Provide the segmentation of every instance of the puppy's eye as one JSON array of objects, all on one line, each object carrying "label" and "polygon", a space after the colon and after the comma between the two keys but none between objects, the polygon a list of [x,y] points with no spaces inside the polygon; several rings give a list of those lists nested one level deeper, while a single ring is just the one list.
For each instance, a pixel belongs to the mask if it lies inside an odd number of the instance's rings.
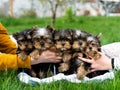
[{"label": "puppy's eye", "polygon": [[80,42],[79,44],[82,45],[84,43]]},{"label": "puppy's eye", "polygon": [[26,40],[22,39],[24,40],[20,40],[17,42],[24,42]]},{"label": "puppy's eye", "polygon": [[94,46],[97,44],[94,42],[92,42],[91,45]]},{"label": "puppy's eye", "polygon": [[70,41],[71,37],[71,36],[67,36],[67,37]]},{"label": "puppy's eye", "polygon": [[39,41],[39,38],[34,38],[33,41]]},{"label": "puppy's eye", "polygon": [[49,39],[45,40],[49,43],[53,42]]},{"label": "puppy's eye", "polygon": [[56,39],[55,41],[62,41],[60,39]]},{"label": "puppy's eye", "polygon": [[27,39],[31,39],[31,36],[27,36]]},{"label": "puppy's eye", "polygon": [[64,38],[64,41],[70,41],[70,39],[68,38]]},{"label": "puppy's eye", "polygon": [[56,35],[55,38],[55,40],[58,40],[60,37]]}]

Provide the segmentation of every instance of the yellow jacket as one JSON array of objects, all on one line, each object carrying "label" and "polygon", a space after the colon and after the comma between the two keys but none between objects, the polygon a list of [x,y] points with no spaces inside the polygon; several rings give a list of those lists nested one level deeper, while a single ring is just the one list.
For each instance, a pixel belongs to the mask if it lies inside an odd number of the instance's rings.
[{"label": "yellow jacket", "polygon": [[31,68],[30,61],[30,56],[28,56],[26,60],[23,61],[19,58],[18,57],[16,53],[17,47],[15,43],[13,42],[12,41],[9,36],[7,31],[5,27],[0,23],[0,53],[1,51],[0,58],[0,70],[14,69],[21,68]]}]

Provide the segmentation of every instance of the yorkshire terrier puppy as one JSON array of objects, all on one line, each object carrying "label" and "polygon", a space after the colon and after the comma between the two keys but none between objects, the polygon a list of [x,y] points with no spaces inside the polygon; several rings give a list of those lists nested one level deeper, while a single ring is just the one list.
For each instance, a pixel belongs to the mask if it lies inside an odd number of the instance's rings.
[{"label": "yorkshire terrier puppy", "polygon": [[39,28],[37,27],[29,29],[26,29],[18,33],[13,34],[13,36],[17,41],[18,45],[18,49],[17,52],[20,59],[24,60],[28,57],[26,56],[29,55],[35,60],[38,60],[43,51],[49,50],[55,52],[57,56],[63,57],[62,58],[61,62],[56,64],[52,63],[43,63],[35,65],[32,65],[32,69],[30,70],[25,71],[25,72],[34,77],[43,78],[48,77],[61,72],[65,74],[70,74],[77,73],[78,80],[86,76],[91,77],[102,74],[101,73],[101,72],[94,73],[88,74],[88,73],[90,69],[90,64],[78,59],[78,56],[81,56],[85,58],[93,58],[96,60],[100,58],[101,57],[99,53],[100,49],[101,46],[100,41],[101,34],[95,36],[87,32],[79,30],[63,29],[65,30],[54,30],[52,27],[48,26],[44,28]]},{"label": "yorkshire terrier puppy", "polygon": [[48,50],[52,50],[53,51],[54,50],[54,46],[52,33],[54,32],[53,28],[52,28],[49,26],[45,27],[47,28],[34,28],[34,31],[32,33],[32,39],[33,45],[35,48],[35,50],[31,53],[29,54],[33,57],[31,58],[38,59],[39,56],[43,51]]},{"label": "yorkshire terrier puppy", "polygon": [[84,31],[78,30],[73,30],[73,38],[72,36],[73,40],[72,46],[73,54],[72,58],[73,58],[79,55],[83,55],[84,52],[82,51],[85,51],[87,44],[86,39],[89,35],[90,37],[90,34]]},{"label": "yorkshire terrier puppy", "polygon": [[[34,59],[38,60],[39,57],[43,51],[49,50],[54,52],[55,50],[53,39],[53,35],[54,29],[52,27],[48,26],[44,28],[34,28],[34,31],[32,33],[32,39],[33,45],[35,49],[30,53],[30,56]],[[31,76],[42,78],[48,77],[54,75],[53,69],[54,65],[55,64],[49,63],[40,63],[42,64],[32,65],[32,69],[34,72],[35,73]]]},{"label": "yorkshire terrier puppy", "polygon": [[73,30],[73,41],[72,48],[73,52],[72,61],[71,59],[72,63],[76,64],[71,68],[75,68],[72,70],[75,70],[77,74],[78,79],[80,79],[84,77],[88,74],[90,68],[90,64],[87,63],[82,61],[78,60],[78,58],[77,58],[79,55],[85,58],[87,58],[91,57],[96,59],[100,58],[100,56],[98,52],[100,49],[100,39],[99,41],[100,35],[94,36],[91,34],[87,32],[79,30]]},{"label": "yorkshire terrier puppy", "polygon": [[96,60],[100,58],[100,54],[97,52],[101,51],[101,45],[100,41],[101,33],[98,35],[94,36],[92,35],[88,36],[86,40],[87,44],[85,52],[87,55],[88,56],[94,58]]},{"label": "yorkshire terrier puppy", "polygon": [[[87,40],[87,44],[86,48],[85,53],[87,57],[85,58],[93,58],[95,60],[99,59],[101,56],[98,52],[101,52],[101,42],[100,41],[101,33],[95,36],[91,35],[87,37],[86,42]],[[108,70],[105,70],[101,71],[96,71],[88,74],[87,72],[87,77],[91,78],[96,76],[101,75],[107,72],[108,72]],[[88,71],[90,69],[90,65],[91,64],[87,64],[86,62],[87,66],[89,66],[89,67]]]},{"label": "yorkshire terrier puppy", "polygon": [[[34,50],[34,47],[32,41],[32,33],[30,33],[34,31],[34,29],[32,28],[28,29],[25,29],[20,32],[14,33],[13,36],[16,40],[17,42],[18,48],[16,52],[18,55],[18,56],[21,60],[25,60],[30,53]],[[22,71],[26,72],[27,73],[32,76],[35,76],[36,75],[32,69],[23,68],[19,68],[18,71],[18,73]]]},{"label": "yorkshire terrier puppy", "polygon": [[22,30],[21,32],[14,33],[13,36],[17,42],[18,46],[17,52],[15,53],[17,53],[19,58],[23,60],[24,60],[28,57],[26,56],[30,54],[29,53],[33,50],[32,40],[31,42],[31,36],[29,32],[33,29],[24,29],[26,30]]},{"label": "yorkshire terrier puppy", "polygon": [[54,42],[56,49],[56,53],[57,55],[62,57],[62,62],[61,62],[59,67],[58,68],[58,72],[64,72],[68,70],[69,68],[69,64],[71,63],[69,63],[72,57],[72,49],[71,51],[72,47],[71,44],[72,46],[72,31],[68,29],[65,30],[55,30],[54,32],[54,36],[53,34],[54,38]]}]

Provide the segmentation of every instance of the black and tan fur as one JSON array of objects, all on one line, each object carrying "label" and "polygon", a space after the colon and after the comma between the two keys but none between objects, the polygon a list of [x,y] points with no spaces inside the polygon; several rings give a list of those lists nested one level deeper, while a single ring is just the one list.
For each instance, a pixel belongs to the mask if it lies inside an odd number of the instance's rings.
[{"label": "black and tan fur", "polygon": [[[80,79],[84,77],[88,74],[90,68],[90,64],[79,60],[79,59],[76,57],[81,56],[85,58],[90,58],[90,57],[95,59],[96,60],[100,58],[100,54],[98,53],[100,50],[101,45],[100,42],[100,34],[96,36],[93,35],[87,32],[79,30],[74,30],[73,33],[73,42],[72,46],[73,54],[73,58],[72,63],[74,63],[76,67],[75,70],[78,70],[76,71],[78,79]],[[73,67],[74,69],[74,66]]]},{"label": "black and tan fur", "polygon": [[[49,50],[53,52],[55,51],[53,39],[53,35],[52,35],[54,31],[54,29],[52,27],[48,26],[44,28],[35,28],[35,29],[32,33],[32,39],[33,45],[35,49],[30,53],[30,56],[34,59],[38,60],[39,56],[41,55],[43,51]],[[33,65],[32,64],[32,69],[34,72],[33,76],[36,77],[43,78],[51,76],[55,75],[54,74],[54,64],[52,63],[39,63],[41,64]]]},{"label": "black and tan fur", "polygon": [[62,60],[59,67],[58,68],[59,73],[60,72],[64,72],[68,70],[69,68],[69,64],[71,63],[69,63],[72,57],[72,31],[68,29],[64,30],[58,30],[54,31],[54,36],[53,34],[54,38],[54,42],[56,50],[56,53],[57,55],[62,57]]},{"label": "black and tan fur", "polygon": [[[25,30],[16,34],[14,34],[14,36],[17,41],[18,45],[19,57],[23,59],[24,59],[29,55],[33,58],[37,60],[43,51],[48,50],[50,50],[56,53],[57,56],[61,56],[62,58],[61,62],[56,64],[50,63],[43,63],[35,65],[32,65],[32,68],[29,74],[32,76],[42,78],[48,77],[54,75],[54,67],[56,67],[56,74],[58,73],[71,74],[76,73],[78,78],[79,79],[84,78],[86,75],[89,76],[88,71],[89,73],[90,65],[91,64],[82,61],[78,59],[78,56],[81,56],[85,58],[89,58],[91,57],[95,59],[96,59],[100,58],[100,54],[98,53],[100,50],[101,45],[100,42],[100,34],[95,36],[87,32],[79,30],[66,29],[62,30],[55,30],[49,26],[48,26],[44,28],[40,28],[36,27],[31,29]],[[91,74],[92,77],[95,75]],[[97,73],[96,74],[97,76]]]},{"label": "black and tan fur", "polygon": [[31,37],[31,36],[29,32],[33,29],[31,28],[32,29],[27,29],[23,30],[20,32],[14,33],[13,36],[17,42],[18,46],[18,48],[16,52],[18,55],[18,57],[22,59],[23,60],[25,60],[30,53],[34,48],[32,44]]}]

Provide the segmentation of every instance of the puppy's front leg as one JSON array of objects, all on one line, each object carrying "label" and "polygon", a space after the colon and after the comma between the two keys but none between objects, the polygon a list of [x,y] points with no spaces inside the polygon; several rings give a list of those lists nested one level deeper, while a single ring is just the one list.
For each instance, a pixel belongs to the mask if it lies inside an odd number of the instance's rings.
[{"label": "puppy's front leg", "polygon": [[68,62],[66,63],[61,63],[58,69],[60,73],[61,72],[64,72],[68,70],[69,68],[69,63]]},{"label": "puppy's front leg", "polygon": [[82,63],[80,67],[78,67],[77,72],[77,78],[80,79],[84,78],[88,73],[87,69],[86,71],[85,68],[85,67],[83,63]]},{"label": "puppy's front leg", "polygon": [[36,49],[30,53],[30,55],[33,59],[38,60],[38,59],[40,55],[40,53],[38,49]]},{"label": "puppy's front leg", "polygon": [[96,60],[100,58],[102,56],[96,51],[89,51],[91,52],[87,52],[87,58],[91,57],[95,59],[93,60]]},{"label": "puppy's front leg", "polygon": [[71,60],[72,56],[72,54],[66,53],[63,55],[63,62],[69,62]]},{"label": "puppy's front leg", "polygon": [[22,51],[18,54],[18,57],[22,60],[26,60],[27,56],[26,52]]}]

